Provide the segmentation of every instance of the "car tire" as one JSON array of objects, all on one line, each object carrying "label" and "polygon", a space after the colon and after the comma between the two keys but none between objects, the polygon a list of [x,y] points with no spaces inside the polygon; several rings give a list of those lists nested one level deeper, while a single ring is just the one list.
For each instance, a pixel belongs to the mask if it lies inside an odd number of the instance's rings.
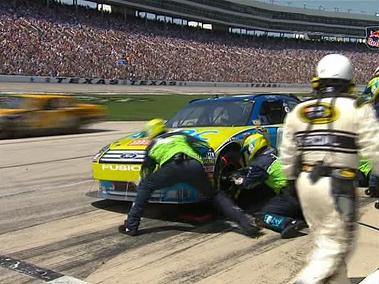
[{"label": "car tire", "polygon": [[3,139],[7,139],[16,138],[22,134],[22,133],[20,130],[20,126],[12,122],[8,122],[4,124],[0,132],[0,138]]},{"label": "car tire", "polygon": [[72,117],[68,120],[67,125],[67,129],[68,133],[76,133],[80,129],[81,125],[80,119],[76,117]]},{"label": "car tire", "polygon": [[236,151],[228,151],[220,155],[216,164],[215,171],[215,181],[216,189],[219,190],[226,191],[231,185],[230,179],[226,179],[230,174],[239,168],[238,162],[235,157],[239,157],[239,153]]},{"label": "car tire", "polygon": [[0,139],[4,139],[9,138],[10,134],[9,135],[8,131],[4,130],[0,130]]}]

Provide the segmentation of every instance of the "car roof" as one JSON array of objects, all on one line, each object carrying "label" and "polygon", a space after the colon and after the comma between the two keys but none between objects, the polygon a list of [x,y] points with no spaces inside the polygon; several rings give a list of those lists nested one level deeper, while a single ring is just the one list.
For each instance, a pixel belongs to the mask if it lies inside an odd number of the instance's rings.
[{"label": "car roof", "polygon": [[247,101],[245,100],[253,101],[257,99],[258,97],[267,96],[271,96],[269,97],[276,96],[285,96],[293,98],[297,100],[299,100],[294,94],[290,93],[260,93],[256,94],[247,94],[239,95],[225,96],[221,96],[215,95],[215,96],[203,99],[195,99],[189,102],[192,103],[212,103],[216,101],[225,102],[230,101],[228,102],[239,101]]},{"label": "car roof", "polygon": [[65,99],[70,98],[70,96],[59,94],[44,94],[46,93],[40,94],[36,94],[22,93],[24,94],[19,94],[9,95],[12,97],[30,98],[37,99],[43,99],[60,98]]}]

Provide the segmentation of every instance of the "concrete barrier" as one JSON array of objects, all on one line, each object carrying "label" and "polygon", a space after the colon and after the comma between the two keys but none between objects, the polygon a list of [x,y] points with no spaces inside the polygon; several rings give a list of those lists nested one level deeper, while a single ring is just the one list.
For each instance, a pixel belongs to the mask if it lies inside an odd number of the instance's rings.
[{"label": "concrete barrier", "polygon": [[266,82],[262,83],[250,82],[217,82],[195,81],[184,81],[162,80],[133,80],[111,79],[94,78],[72,77],[66,77],[62,76],[58,77],[34,76],[4,75],[0,75],[0,82],[25,83],[47,83],[70,84],[106,85],[118,85],[141,86],[177,86],[200,87],[253,87],[266,88],[264,87],[273,88],[306,88],[310,86],[306,84],[272,83]]},{"label": "concrete barrier", "polygon": [[[196,81],[185,81],[163,80],[134,80],[112,79],[93,78],[73,77],[63,77],[31,76],[9,75],[0,75],[0,83],[48,83],[61,84],[90,85],[113,85],[136,86],[166,86],[187,87],[206,87],[210,88],[214,87],[229,88],[250,88],[287,89],[310,89],[310,84],[275,83],[265,82],[261,83],[251,82],[218,82]],[[357,90],[363,90],[365,86],[363,85],[358,85]]]}]

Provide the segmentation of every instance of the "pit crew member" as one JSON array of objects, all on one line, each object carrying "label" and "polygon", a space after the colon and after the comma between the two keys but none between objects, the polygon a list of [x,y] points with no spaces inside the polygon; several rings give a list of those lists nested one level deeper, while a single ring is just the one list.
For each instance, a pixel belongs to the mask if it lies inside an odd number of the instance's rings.
[{"label": "pit crew member", "polygon": [[[296,193],[293,187],[289,187],[280,162],[277,158],[275,149],[270,146],[266,137],[260,133],[256,133],[245,138],[243,145],[242,152],[248,162],[247,174],[243,181],[242,187],[246,190],[254,190],[257,195],[253,195],[258,199],[266,202],[254,215],[256,219],[256,223],[267,228],[280,233],[282,238],[290,238],[298,235],[298,231],[306,226],[302,216],[300,205],[297,199]],[[235,182],[242,182],[237,180]]]},{"label": "pit crew member", "polygon": [[[363,98],[367,97],[368,100],[372,102],[376,114],[376,118],[379,119],[379,65],[375,70],[372,76],[372,78],[368,83],[363,93]],[[369,176],[368,193],[371,197],[379,197],[379,177],[375,175],[371,174],[372,173],[366,175]],[[365,168],[367,172],[367,167],[362,169],[364,170]],[[367,162],[367,160],[365,164],[369,164]]]},{"label": "pit crew member", "polygon": [[296,188],[305,219],[315,237],[313,250],[306,265],[299,274],[295,283],[299,284],[344,283],[350,283],[347,274],[345,260],[351,249],[354,236],[354,223],[356,216],[355,180],[359,157],[369,157],[375,162],[373,169],[374,173],[379,173],[378,160],[378,124],[376,120],[374,111],[369,104],[357,105],[353,94],[353,66],[348,58],[339,54],[331,54],[322,58],[317,65],[317,78],[313,81],[312,86],[316,91],[316,98],[299,104],[286,116],[283,132],[283,139],[280,150],[280,158],[283,165],[283,170],[289,179],[296,179]]},{"label": "pit crew member", "polygon": [[129,212],[128,216],[120,230],[125,233],[132,236],[137,235],[141,217],[145,206],[153,191],[156,189],[167,187],[180,183],[187,183],[200,191],[200,193],[212,200],[214,205],[227,217],[238,223],[244,232],[249,235],[255,235],[259,230],[243,212],[240,208],[235,205],[223,192],[216,192],[212,186],[203,167],[201,154],[208,151],[208,144],[204,141],[193,137],[182,132],[175,132],[167,133],[166,127],[163,120],[159,119],[153,119],[147,123],[144,130],[148,138],[153,139],[146,150],[146,156],[141,169],[141,180],[137,188],[137,196]]}]

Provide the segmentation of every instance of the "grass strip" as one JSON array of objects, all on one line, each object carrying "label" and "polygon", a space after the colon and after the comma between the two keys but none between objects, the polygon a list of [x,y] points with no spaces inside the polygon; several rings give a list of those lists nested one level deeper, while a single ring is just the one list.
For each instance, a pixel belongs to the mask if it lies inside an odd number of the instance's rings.
[{"label": "grass strip", "polygon": [[91,95],[87,96],[83,95],[84,96],[75,96],[81,101],[91,103],[100,104],[106,106],[108,111],[108,120],[118,121],[127,120],[132,120],[136,121],[141,120],[148,120],[154,118],[170,119],[174,114],[192,100],[213,97],[208,95],[135,95],[137,96],[129,95],[120,96],[106,95]]}]

